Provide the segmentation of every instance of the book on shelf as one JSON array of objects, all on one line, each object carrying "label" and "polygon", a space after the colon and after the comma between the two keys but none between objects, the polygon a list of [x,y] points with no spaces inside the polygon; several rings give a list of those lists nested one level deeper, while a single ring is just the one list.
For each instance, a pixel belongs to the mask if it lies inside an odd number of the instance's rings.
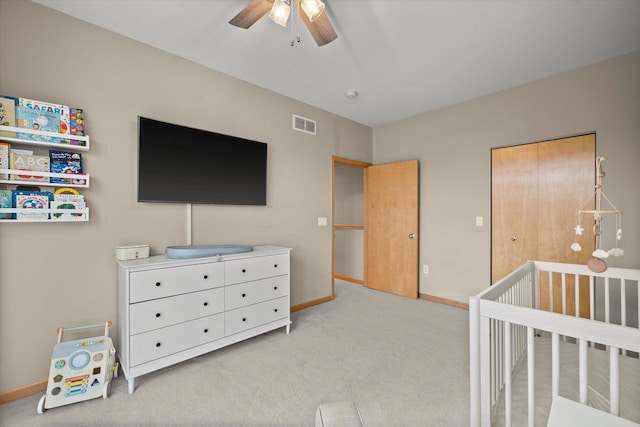
[{"label": "book on shelf", "polygon": [[[12,208],[13,199],[12,190],[0,190],[0,208]],[[12,219],[14,215],[11,213],[0,213],[0,219]]]},{"label": "book on shelf", "polygon": [[[70,134],[78,136],[84,136],[84,114],[82,109],[78,108],[70,108]],[[85,145],[85,142],[71,139],[71,145]]]},{"label": "book on shelf", "polygon": [[[44,156],[22,153],[17,150],[10,150],[10,169],[13,169],[22,171],[45,172],[49,172],[50,166],[50,160],[48,156]],[[20,173],[18,174],[11,174],[10,180],[15,181],[24,181],[49,182],[49,176],[35,176],[24,173]]]},{"label": "book on shelf", "polygon": [[[53,201],[50,203],[51,209],[56,209],[60,210],[67,209],[85,209],[85,203],[82,201],[76,201],[72,200],[66,201],[61,201]],[[82,219],[83,213],[76,213],[56,212],[51,213],[51,220],[77,220]]]},{"label": "book on shelf", "polygon": [[[13,99],[0,96],[0,125],[5,126],[16,127],[16,109],[15,100]],[[16,133],[12,131],[0,131],[0,137],[4,136],[5,137],[16,138]]]},{"label": "book on shelf", "polygon": [[[0,141],[0,169],[9,169],[9,156],[10,144]],[[0,173],[0,179],[8,179],[8,174],[6,173]]]},{"label": "book on shelf", "polygon": [[[57,115],[59,121],[58,132],[62,134],[70,134],[70,110],[68,106],[24,98],[18,98],[18,106],[27,108],[38,111],[52,113]],[[63,140],[62,143],[69,143],[69,140]]]},{"label": "book on shelf", "polygon": [[74,184],[83,185],[87,182],[82,178],[75,178],[71,175],[78,174],[82,174],[82,155],[78,153],[69,152],[57,150],[49,150],[50,166],[50,171],[53,173],[70,174],[69,178],[51,177],[50,182],[53,183]]},{"label": "book on shelf", "polygon": [[[43,110],[37,110],[22,106],[16,106],[16,119],[17,127],[59,133],[60,131],[60,121],[59,117],[56,113]],[[17,137],[22,139],[29,140],[56,143],[60,143],[60,138],[48,136],[17,132]]]},{"label": "book on shelf", "polygon": [[45,212],[36,212],[41,209],[48,209],[53,196],[51,192],[33,191],[13,191],[13,204],[15,208],[24,209],[24,212],[17,212],[15,215],[15,219],[22,220],[34,220],[49,219],[49,214]]}]

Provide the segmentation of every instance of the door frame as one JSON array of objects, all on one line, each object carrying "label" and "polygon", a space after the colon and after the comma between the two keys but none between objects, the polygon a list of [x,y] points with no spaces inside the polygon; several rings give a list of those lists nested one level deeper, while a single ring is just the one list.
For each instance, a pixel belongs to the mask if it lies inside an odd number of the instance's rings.
[{"label": "door frame", "polygon": [[[356,278],[335,274],[335,234],[336,230],[345,229],[362,229],[365,237],[363,242],[364,246],[363,261],[364,271],[366,276],[367,249],[366,246],[366,230],[364,224],[360,225],[352,224],[335,224],[335,165],[339,164],[347,166],[356,167],[363,169],[363,186],[365,185],[364,178],[364,170],[373,164],[370,163],[337,156],[332,156],[331,163],[331,299],[335,298],[335,280],[338,279],[364,285],[364,281]],[[363,212],[364,210],[364,196],[363,198]],[[364,186],[363,191],[364,194]]]}]

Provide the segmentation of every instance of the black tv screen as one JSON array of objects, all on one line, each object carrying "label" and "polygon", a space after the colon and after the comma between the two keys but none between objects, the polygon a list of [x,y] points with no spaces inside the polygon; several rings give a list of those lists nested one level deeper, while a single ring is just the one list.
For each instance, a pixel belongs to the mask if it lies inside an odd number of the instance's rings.
[{"label": "black tv screen", "polygon": [[142,117],[138,117],[138,202],[162,202],[237,205],[266,205],[267,163],[267,144],[265,143],[177,125]]}]

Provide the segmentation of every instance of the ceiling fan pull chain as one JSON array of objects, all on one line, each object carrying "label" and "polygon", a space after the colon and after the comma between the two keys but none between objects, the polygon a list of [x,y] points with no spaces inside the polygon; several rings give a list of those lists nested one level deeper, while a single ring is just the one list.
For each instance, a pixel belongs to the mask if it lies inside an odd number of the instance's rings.
[{"label": "ceiling fan pull chain", "polygon": [[[291,34],[290,43],[293,48],[294,45],[294,29],[295,13],[292,13],[291,16]],[[297,9],[297,6],[296,7]]]},{"label": "ceiling fan pull chain", "polygon": [[[299,34],[296,30],[296,22],[295,13],[291,13],[291,39],[290,43],[292,47],[295,45],[294,38],[294,34],[298,33],[297,34],[295,38],[295,39],[299,44],[301,39]],[[299,8],[299,2],[296,2],[296,9]]]}]

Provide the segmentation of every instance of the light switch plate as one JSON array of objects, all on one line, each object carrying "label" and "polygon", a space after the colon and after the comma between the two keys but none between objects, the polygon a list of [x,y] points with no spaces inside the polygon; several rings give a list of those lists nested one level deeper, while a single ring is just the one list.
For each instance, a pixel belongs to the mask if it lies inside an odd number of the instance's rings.
[{"label": "light switch plate", "polygon": [[317,223],[318,225],[318,227],[324,227],[328,226],[328,218],[326,217],[318,217]]}]

